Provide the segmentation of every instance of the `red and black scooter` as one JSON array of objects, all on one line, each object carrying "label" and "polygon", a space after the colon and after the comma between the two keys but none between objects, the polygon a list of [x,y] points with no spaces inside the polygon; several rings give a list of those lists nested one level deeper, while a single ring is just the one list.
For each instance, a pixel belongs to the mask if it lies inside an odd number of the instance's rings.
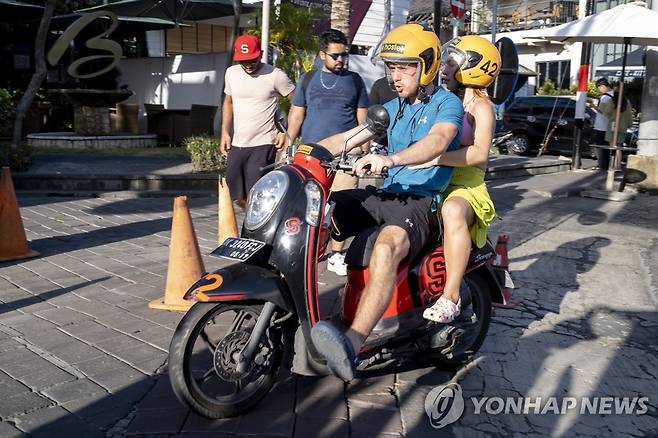
[{"label": "red and black scooter", "polygon": [[[343,153],[337,159],[323,146],[311,144],[298,147],[291,162],[263,176],[250,191],[241,237],[229,239],[212,254],[235,260],[235,264],[205,275],[186,292],[185,299],[197,301],[180,322],[171,341],[168,364],[171,383],[178,398],[196,412],[208,418],[219,418],[239,415],[255,405],[269,392],[284,362],[295,373],[305,375],[330,375],[324,360],[311,341],[310,330],[320,319],[318,292],[318,262],[328,244],[331,208],[327,200],[336,169],[352,169],[353,162]],[[441,296],[446,277],[442,245],[438,242],[425,250],[418,259],[402,263],[397,269],[397,278],[392,300],[359,354],[357,372],[390,366],[415,357],[451,363],[461,363],[469,360],[482,344],[489,326],[492,302],[503,302],[499,277],[488,261],[496,255],[491,245],[473,250],[461,290],[462,309],[459,317],[447,326],[422,319],[422,310]],[[355,237],[347,252],[348,275],[342,298],[341,313],[332,317],[336,323],[348,326],[354,317],[361,293],[368,279],[368,261],[376,235],[376,229],[369,229]],[[373,137],[367,128],[388,126],[388,116],[382,107],[369,110],[369,121],[359,134],[365,141]]]}]

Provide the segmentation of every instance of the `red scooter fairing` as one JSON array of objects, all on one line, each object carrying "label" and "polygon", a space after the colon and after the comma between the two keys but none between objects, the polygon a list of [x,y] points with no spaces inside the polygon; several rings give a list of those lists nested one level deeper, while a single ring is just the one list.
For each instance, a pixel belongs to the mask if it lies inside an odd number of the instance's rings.
[{"label": "red scooter fairing", "polygon": [[[401,263],[397,270],[395,285],[391,300],[382,317],[382,321],[392,318],[396,318],[407,312],[430,305],[442,295],[447,277],[444,252],[442,245],[438,245],[428,252],[423,258],[412,266],[405,262]],[[369,277],[367,265],[371,248],[359,248],[359,251],[369,255],[358,257],[350,257],[350,253],[345,260],[353,264],[348,263],[348,277],[343,298],[342,318],[349,323],[353,322],[360,299]],[[482,249],[473,249],[466,270],[467,274],[483,266],[496,255],[493,249],[488,243]],[[492,301],[500,303],[504,301],[499,288],[492,288]],[[368,245],[365,241],[370,240],[358,235],[355,241],[359,246]],[[482,274],[495,284],[495,277],[487,270]],[[364,234],[371,233],[367,229]]]}]

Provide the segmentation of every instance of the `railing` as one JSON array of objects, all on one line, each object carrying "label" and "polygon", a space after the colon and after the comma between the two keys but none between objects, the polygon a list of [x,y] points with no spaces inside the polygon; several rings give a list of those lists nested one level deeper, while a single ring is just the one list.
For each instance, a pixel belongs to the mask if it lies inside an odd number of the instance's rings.
[{"label": "railing", "polygon": [[[538,2],[527,2],[527,7],[521,2],[507,3],[501,2],[497,15],[497,32],[520,31],[553,27],[578,19],[578,1],[570,1],[555,2],[547,1],[540,1]],[[488,2],[478,8],[474,8],[469,15],[472,24],[467,22],[466,26],[470,26],[473,32],[481,34],[491,33],[492,13],[490,8],[491,4]]]}]

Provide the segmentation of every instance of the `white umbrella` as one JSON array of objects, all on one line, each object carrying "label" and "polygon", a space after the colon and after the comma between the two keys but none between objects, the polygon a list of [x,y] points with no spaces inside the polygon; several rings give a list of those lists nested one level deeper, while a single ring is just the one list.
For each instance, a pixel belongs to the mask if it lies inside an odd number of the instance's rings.
[{"label": "white umbrella", "polygon": [[653,45],[658,44],[658,29],[656,25],[658,18],[658,12],[646,8],[646,3],[640,1],[621,5],[553,28],[547,29],[536,37],[527,37],[562,42],[616,43],[620,44]]},{"label": "white umbrella", "polygon": [[[615,43],[624,44],[624,51],[615,124],[615,129],[613,137],[613,146],[617,145],[619,122],[626,66],[626,59],[629,45],[658,45],[658,12],[646,8],[646,2],[637,2],[624,4],[547,30],[540,35],[527,38],[541,39],[559,42]],[[617,164],[619,161],[621,151],[617,149]]]}]

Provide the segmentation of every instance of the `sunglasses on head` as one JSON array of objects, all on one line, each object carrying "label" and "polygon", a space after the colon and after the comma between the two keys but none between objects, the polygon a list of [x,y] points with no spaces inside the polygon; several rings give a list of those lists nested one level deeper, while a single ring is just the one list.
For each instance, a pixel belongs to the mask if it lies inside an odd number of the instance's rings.
[{"label": "sunglasses on head", "polygon": [[345,59],[349,57],[349,53],[348,52],[338,53],[329,53],[325,52],[327,56],[331,57],[334,61],[337,61],[340,56],[341,59]]}]

